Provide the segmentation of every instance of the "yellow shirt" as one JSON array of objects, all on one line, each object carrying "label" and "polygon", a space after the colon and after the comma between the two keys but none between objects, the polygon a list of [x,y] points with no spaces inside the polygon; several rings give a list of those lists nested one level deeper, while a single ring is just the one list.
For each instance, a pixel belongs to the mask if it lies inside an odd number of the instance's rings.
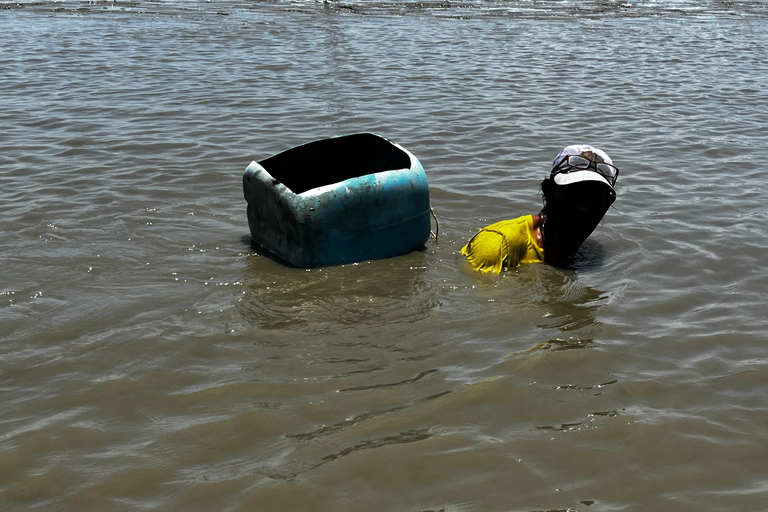
[{"label": "yellow shirt", "polygon": [[461,249],[461,254],[466,256],[471,265],[477,270],[483,273],[493,272],[499,275],[502,270],[515,267],[522,263],[536,263],[544,261],[544,250],[536,244],[532,215],[526,215],[516,219],[497,222],[482,229]]}]

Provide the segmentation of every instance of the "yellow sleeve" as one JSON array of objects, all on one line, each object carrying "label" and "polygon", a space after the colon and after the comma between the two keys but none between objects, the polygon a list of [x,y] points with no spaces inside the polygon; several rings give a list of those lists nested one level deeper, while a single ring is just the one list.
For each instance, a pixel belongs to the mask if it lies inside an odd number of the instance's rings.
[{"label": "yellow sleeve", "polygon": [[529,242],[529,224],[532,228],[532,217],[528,215],[515,219],[498,222],[482,229],[461,249],[461,254],[465,256],[473,267],[483,273],[493,272],[499,275],[503,269],[516,267],[526,258]]}]

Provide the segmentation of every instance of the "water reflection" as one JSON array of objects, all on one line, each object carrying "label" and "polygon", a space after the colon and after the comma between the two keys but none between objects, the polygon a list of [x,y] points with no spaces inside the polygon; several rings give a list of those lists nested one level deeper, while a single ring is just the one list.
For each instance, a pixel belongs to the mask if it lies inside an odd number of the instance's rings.
[{"label": "water reflection", "polygon": [[[597,248],[591,254],[579,261],[570,269],[562,269],[544,265],[537,265],[521,268],[505,275],[493,285],[493,300],[498,303],[500,294],[516,310],[516,317],[529,313],[533,323],[547,334],[557,329],[559,334],[538,343],[531,349],[562,350],[578,349],[590,347],[602,329],[601,323],[598,318],[601,307],[608,303],[609,298],[606,292],[585,284],[583,268],[592,268],[600,260],[593,255],[600,253]],[[489,283],[482,283],[486,286],[480,288],[489,288]]]},{"label": "water reflection", "polygon": [[237,311],[248,324],[268,329],[281,329],[316,332],[333,332],[358,326],[379,326],[414,322],[426,318],[438,304],[438,287],[427,278],[427,252],[414,252],[400,257],[311,270],[286,267],[263,255],[255,253],[248,257],[242,278],[243,286],[242,296],[237,303]]},{"label": "water reflection", "polygon": [[600,311],[610,300],[610,293],[593,286],[594,280],[589,272],[602,264],[602,247],[596,243],[582,253],[571,268],[563,269],[544,264],[536,265],[524,265],[500,276],[479,274],[462,261],[458,264],[464,277],[473,284],[470,292],[465,295],[466,301],[459,297],[460,305],[448,304],[446,309],[454,310],[461,309],[463,317],[487,318],[490,313],[494,321],[486,323],[489,336],[496,336],[502,339],[524,340],[529,350],[567,350],[591,347],[604,329],[599,319]]},{"label": "water reflection", "polygon": [[543,329],[558,329],[562,335],[537,344],[536,348],[554,350],[566,350],[587,348],[594,344],[594,339],[600,330],[600,322],[597,318],[600,307],[607,303],[607,296],[603,291],[581,284],[576,271],[566,271],[560,274],[561,279],[552,278],[544,285],[545,293],[541,297],[541,306],[546,308],[546,312],[539,326]]}]

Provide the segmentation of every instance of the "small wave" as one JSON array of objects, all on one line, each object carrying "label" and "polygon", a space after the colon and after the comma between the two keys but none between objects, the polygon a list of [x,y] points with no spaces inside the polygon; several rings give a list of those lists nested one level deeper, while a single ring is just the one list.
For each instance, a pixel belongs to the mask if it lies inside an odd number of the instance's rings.
[{"label": "small wave", "polygon": [[270,329],[284,329],[296,331],[333,332],[349,328],[411,323],[426,318],[438,303],[439,288],[427,278],[422,253],[413,253],[393,260],[368,261],[357,264],[313,270],[289,269],[266,257],[256,254],[249,258],[250,265],[243,278],[244,288],[237,307],[241,315],[248,323]]},{"label": "small wave", "polygon": [[717,0],[702,1],[694,0],[590,0],[486,0],[464,1],[436,0],[415,1],[411,0],[395,1],[365,0],[260,0],[252,1],[236,0],[215,2],[171,0],[167,1],[147,0],[128,1],[110,0],[51,0],[47,1],[21,0],[13,2],[0,3],[0,10],[19,10],[87,14],[131,13],[140,14],[186,14],[196,16],[225,16],[262,10],[277,10],[284,9],[313,11],[319,9],[338,14],[401,16],[430,14],[438,17],[461,18],[496,17],[511,17],[531,19],[552,19],[580,17],[602,17],[713,16],[768,17],[768,7],[760,2],[731,0],[727,1]]}]

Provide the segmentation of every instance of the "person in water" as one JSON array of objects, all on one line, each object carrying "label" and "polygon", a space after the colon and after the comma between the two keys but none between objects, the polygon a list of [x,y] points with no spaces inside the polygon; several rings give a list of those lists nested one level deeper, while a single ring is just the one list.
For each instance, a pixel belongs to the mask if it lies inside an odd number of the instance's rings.
[{"label": "person in water", "polygon": [[544,262],[558,266],[566,266],[582,244],[597,226],[616,197],[614,187],[619,171],[607,154],[601,150],[588,145],[572,145],[563,149],[554,160],[549,178],[543,180],[541,187],[543,195],[543,209],[537,214],[524,216],[491,224],[476,233],[460,251],[479,272],[500,274],[504,269],[516,268],[519,264]]}]

